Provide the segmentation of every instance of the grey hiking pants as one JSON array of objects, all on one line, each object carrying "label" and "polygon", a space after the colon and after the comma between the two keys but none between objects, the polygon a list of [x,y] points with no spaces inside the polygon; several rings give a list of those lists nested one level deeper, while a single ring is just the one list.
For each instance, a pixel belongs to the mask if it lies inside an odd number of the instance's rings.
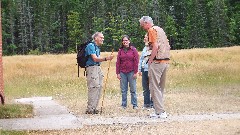
[{"label": "grey hiking pants", "polygon": [[90,66],[86,68],[87,76],[87,80],[88,94],[87,111],[89,111],[89,112],[94,110],[98,107],[99,101],[101,97],[101,94],[103,82],[103,73],[100,66]]},{"label": "grey hiking pants", "polygon": [[163,96],[165,85],[166,77],[166,73],[169,66],[169,64],[163,63],[158,63],[152,62],[150,65],[148,73],[149,75],[149,85],[150,93],[152,97],[153,103],[155,110],[155,112],[159,114],[160,113],[165,111],[164,109],[163,100]]}]

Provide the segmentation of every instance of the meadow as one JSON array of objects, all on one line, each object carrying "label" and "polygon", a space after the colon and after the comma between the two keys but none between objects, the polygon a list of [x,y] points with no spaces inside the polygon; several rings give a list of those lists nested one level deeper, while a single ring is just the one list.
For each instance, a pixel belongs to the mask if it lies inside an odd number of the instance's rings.
[{"label": "meadow", "polygon": [[[225,113],[229,113],[240,112],[240,46],[222,48],[171,50],[171,63],[167,74],[167,78],[164,101],[166,110],[169,115],[196,114]],[[16,98],[21,98],[37,96],[51,96],[61,104],[68,107],[70,111],[77,115],[87,117],[89,116],[85,114],[87,99],[87,91],[86,80],[83,69],[80,70],[80,77],[77,77],[76,54],[62,54],[56,55],[47,54],[43,55],[31,55],[3,56],[5,96],[6,104],[12,104]],[[128,95],[128,108],[125,110],[121,109],[121,95],[119,81],[116,76],[115,67],[117,52],[114,52],[115,57],[110,63],[110,69],[108,73],[109,62],[103,62],[101,66],[105,76],[104,88],[105,96],[103,104],[103,111],[102,115],[105,117],[126,116],[145,116],[150,112],[141,110],[143,103],[143,97],[141,83],[141,76],[138,76],[137,83],[138,102],[139,110],[133,110],[130,101],[130,95]],[[120,127],[113,127],[101,126],[107,133],[119,132],[119,134],[124,133],[124,129]],[[87,127],[78,131],[68,131],[72,133],[95,133],[94,127]],[[49,132],[34,132],[31,134],[65,134],[65,131]],[[203,129],[207,127],[212,131],[211,126],[215,125],[210,122],[202,122]],[[150,126],[144,125],[145,128],[151,129],[153,134],[157,130],[159,125]],[[233,133],[240,132],[239,127],[232,127],[227,130]],[[220,121],[221,126],[227,128],[226,123],[232,123],[229,121]],[[170,127],[174,126],[180,128],[183,126],[178,123],[173,123]],[[102,57],[109,55],[111,52],[101,52]],[[131,127],[137,131],[139,127],[143,126],[132,125]],[[239,125],[240,120],[236,120],[234,123]],[[185,127],[182,130],[190,126],[187,122]],[[102,100],[101,98],[99,106],[102,107]],[[165,126],[161,125],[164,130]]]}]

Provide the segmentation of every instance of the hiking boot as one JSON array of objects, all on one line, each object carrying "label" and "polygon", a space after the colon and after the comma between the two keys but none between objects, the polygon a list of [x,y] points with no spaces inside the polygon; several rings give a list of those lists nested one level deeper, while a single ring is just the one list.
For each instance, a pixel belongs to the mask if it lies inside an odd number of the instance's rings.
[{"label": "hiking boot", "polygon": [[93,114],[99,114],[99,110],[94,109]]},{"label": "hiking boot", "polygon": [[150,118],[167,118],[167,116],[166,112],[163,112],[159,114],[156,113],[150,114]]},{"label": "hiking boot", "polygon": [[99,114],[99,111],[95,109],[92,111],[86,111],[85,114]]},{"label": "hiking boot", "polygon": [[94,114],[94,111],[88,111],[88,110],[84,113],[87,114]]}]

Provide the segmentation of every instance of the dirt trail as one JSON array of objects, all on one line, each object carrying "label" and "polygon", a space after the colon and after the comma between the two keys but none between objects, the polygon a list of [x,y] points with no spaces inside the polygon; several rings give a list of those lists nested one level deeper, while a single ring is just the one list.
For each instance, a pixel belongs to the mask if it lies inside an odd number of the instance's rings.
[{"label": "dirt trail", "polygon": [[90,125],[123,124],[147,124],[163,122],[171,122],[178,121],[178,122],[185,121],[194,121],[215,120],[236,119],[240,119],[240,112],[236,113],[216,114],[210,114],[188,115],[182,115],[170,116],[166,119],[157,119],[149,118],[148,116],[144,117],[126,117],[122,116],[118,117],[106,118],[100,115],[89,115],[88,117],[78,116],[73,115],[66,107],[60,105],[53,100],[52,101],[52,97],[32,97],[34,98],[29,98],[17,99],[16,102],[20,103],[24,103],[33,104],[34,108],[34,114],[35,114],[33,118],[28,118],[6,119],[0,119],[0,128],[7,130],[53,130],[76,129],[81,128],[85,125]]}]

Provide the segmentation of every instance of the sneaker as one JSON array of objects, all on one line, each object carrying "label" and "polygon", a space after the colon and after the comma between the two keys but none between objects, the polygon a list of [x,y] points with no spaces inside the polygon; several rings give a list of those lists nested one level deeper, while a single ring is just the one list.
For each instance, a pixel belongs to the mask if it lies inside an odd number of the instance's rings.
[{"label": "sneaker", "polygon": [[156,113],[150,114],[150,118],[167,118],[167,116],[166,112],[161,112],[163,113],[157,114]]},{"label": "sneaker", "polygon": [[151,107],[142,107],[143,111],[144,110],[150,111]]},{"label": "sneaker", "polygon": [[167,118],[167,115],[165,111],[161,113],[160,114],[160,118]]},{"label": "sneaker", "polygon": [[138,109],[138,107],[137,106],[133,106],[133,109]]},{"label": "sneaker", "polygon": [[128,107],[124,106],[121,106],[122,109],[126,109]]}]

